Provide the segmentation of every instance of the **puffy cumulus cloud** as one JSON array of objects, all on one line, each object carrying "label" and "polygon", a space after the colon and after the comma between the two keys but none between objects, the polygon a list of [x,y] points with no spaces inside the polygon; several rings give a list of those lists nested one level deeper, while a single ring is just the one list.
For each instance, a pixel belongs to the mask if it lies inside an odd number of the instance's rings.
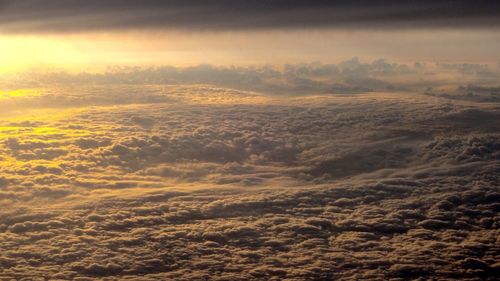
[{"label": "puffy cumulus cloud", "polygon": [[[497,101],[500,72],[498,65],[486,64],[466,64],[420,63],[397,63],[379,59],[367,62],[356,57],[336,64],[310,63],[289,64],[281,66],[275,65],[244,67],[227,66],[223,67],[208,64],[186,67],[161,66],[148,68],[132,67],[114,67],[103,73],[82,73],[74,74],[63,72],[33,72],[9,78],[4,84],[24,85],[25,87],[50,84],[65,85],[78,85],[73,94],[45,96],[39,101],[51,105],[70,102],[88,103],[89,94],[93,93],[93,100],[102,104],[110,103],[111,95],[103,95],[93,89],[88,89],[88,84],[105,85],[115,84],[138,85],[148,84],[165,85],[208,84],[226,88],[231,88],[283,95],[340,94],[357,94],[367,92],[387,91],[392,92],[426,92],[431,95],[461,99],[471,99],[470,93],[477,95],[486,101]],[[136,91],[144,92],[144,90],[136,87],[123,91],[127,101],[134,97],[140,101],[160,101],[166,97],[152,94],[144,98],[134,95]],[[86,99],[79,97],[80,87],[85,87]],[[219,93],[224,90],[218,89]]]},{"label": "puffy cumulus cloud", "polygon": [[[255,93],[204,86],[146,86],[101,85],[77,90],[62,87],[17,97],[33,111],[30,117],[2,118],[0,125],[0,276],[11,279],[50,278],[65,280],[262,280],[437,279],[494,280],[499,271],[500,136],[498,132],[498,107],[493,103],[467,102],[415,93],[372,93],[347,96],[270,97]],[[66,91],[73,93],[60,104],[39,103],[47,93],[58,98]]]},{"label": "puffy cumulus cloud", "polygon": [[460,179],[440,182],[425,181],[409,183],[387,181],[368,186],[312,188],[307,190],[293,189],[268,192],[242,191],[223,192],[211,190],[173,194],[157,192],[147,197],[85,205],[66,212],[26,214],[10,214],[3,220],[2,253],[3,275],[19,278],[30,276],[49,276],[65,279],[80,277],[117,279],[194,279],[235,280],[243,277],[252,280],[273,279],[308,280],[312,279],[389,278],[431,278],[456,279],[493,278],[497,273],[498,202],[500,194],[497,187],[486,181],[477,182],[474,186],[463,185]]}]

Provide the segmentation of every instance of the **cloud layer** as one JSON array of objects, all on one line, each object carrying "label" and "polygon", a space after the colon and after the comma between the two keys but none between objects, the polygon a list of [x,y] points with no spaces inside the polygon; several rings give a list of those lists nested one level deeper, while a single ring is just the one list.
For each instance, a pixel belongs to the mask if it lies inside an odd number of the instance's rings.
[{"label": "cloud layer", "polygon": [[174,0],[164,1],[149,0],[143,1],[72,1],[52,0],[48,1],[30,0],[14,1],[4,0],[0,2],[1,24],[3,32],[67,32],[97,30],[144,29],[169,30],[173,29],[218,31],[223,30],[288,29],[321,28],[345,28],[380,29],[454,27],[495,27],[499,25],[500,6],[494,1],[421,1],[417,3],[410,1],[398,1],[388,0],[375,2],[362,0],[354,1],[306,1],[302,0],[288,1],[277,0],[269,1],[236,1],[218,0],[209,2],[192,0],[178,1]]},{"label": "cloud layer", "polygon": [[[343,95],[370,92],[422,92],[443,97],[473,100],[494,100],[498,98],[500,81],[500,65],[490,64],[458,63],[394,63],[381,58],[366,63],[356,57],[336,64],[309,63],[291,64],[280,66],[271,65],[250,67],[220,67],[208,64],[186,67],[161,66],[157,67],[120,67],[110,68],[104,73],[77,73],[32,71],[4,80],[2,84],[13,84],[13,87],[37,87],[49,85],[80,85],[84,87],[90,84],[108,85],[116,84],[140,85],[145,84],[168,85],[207,84],[236,89],[255,91],[269,94],[294,95],[337,94]],[[101,100],[110,96],[98,94]]]},{"label": "cloud layer", "polygon": [[[46,277],[67,280],[204,280],[330,280],[435,278],[474,280],[495,278],[500,270],[498,260],[500,141],[498,104],[413,93],[359,93],[355,95],[274,96],[204,85],[181,86],[108,84],[82,87],[61,85],[55,88],[6,93],[0,101],[14,111],[17,105],[26,115],[0,119],[0,249],[0,276],[15,279]],[[479,94],[484,88],[470,88]]]}]

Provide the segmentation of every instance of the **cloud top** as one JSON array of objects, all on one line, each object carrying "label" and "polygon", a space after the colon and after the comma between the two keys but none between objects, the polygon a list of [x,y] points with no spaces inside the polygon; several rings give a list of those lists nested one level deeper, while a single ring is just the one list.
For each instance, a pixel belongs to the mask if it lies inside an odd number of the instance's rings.
[{"label": "cloud top", "polygon": [[[7,95],[0,108],[10,108],[21,104],[26,115],[0,119],[0,277],[16,280],[28,280],[33,276],[63,280],[325,280],[394,279],[493,280],[500,270],[498,262],[499,192],[500,131],[498,103],[465,102],[461,92],[490,96],[499,87],[466,86],[459,88],[456,99],[415,93],[374,93],[370,94],[278,97],[208,86],[122,85],[79,85]],[[26,114],[29,105],[46,109],[34,114]]]}]

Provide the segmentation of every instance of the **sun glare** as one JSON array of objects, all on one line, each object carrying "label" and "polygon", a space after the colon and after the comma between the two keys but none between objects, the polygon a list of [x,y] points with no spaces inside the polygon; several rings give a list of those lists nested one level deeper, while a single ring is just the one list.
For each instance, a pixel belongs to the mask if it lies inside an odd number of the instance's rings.
[{"label": "sun glare", "polygon": [[86,60],[85,56],[80,52],[69,42],[56,39],[40,37],[19,36],[5,36],[0,38],[0,73],[2,74],[19,72],[28,69],[34,69],[50,67],[65,67],[78,64],[84,64]]},{"label": "sun glare", "polygon": [[5,99],[7,99],[21,97],[35,96],[39,94],[39,90],[31,89],[15,89],[17,90],[4,91],[0,91],[0,100]]}]

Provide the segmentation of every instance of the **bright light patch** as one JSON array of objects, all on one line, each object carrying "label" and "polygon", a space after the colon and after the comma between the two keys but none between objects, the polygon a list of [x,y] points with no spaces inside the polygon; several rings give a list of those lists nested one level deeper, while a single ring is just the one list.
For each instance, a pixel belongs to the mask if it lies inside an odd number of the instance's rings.
[{"label": "bright light patch", "polygon": [[4,36],[0,38],[0,74],[19,72],[26,69],[54,67],[66,67],[77,64],[83,64],[86,62],[85,55],[78,51],[76,47],[71,44],[71,42],[45,37],[30,37]]},{"label": "bright light patch", "polygon": [[0,91],[0,99],[5,99],[22,97],[35,96],[40,94],[39,91],[31,89],[15,89],[17,90],[5,91]]}]

